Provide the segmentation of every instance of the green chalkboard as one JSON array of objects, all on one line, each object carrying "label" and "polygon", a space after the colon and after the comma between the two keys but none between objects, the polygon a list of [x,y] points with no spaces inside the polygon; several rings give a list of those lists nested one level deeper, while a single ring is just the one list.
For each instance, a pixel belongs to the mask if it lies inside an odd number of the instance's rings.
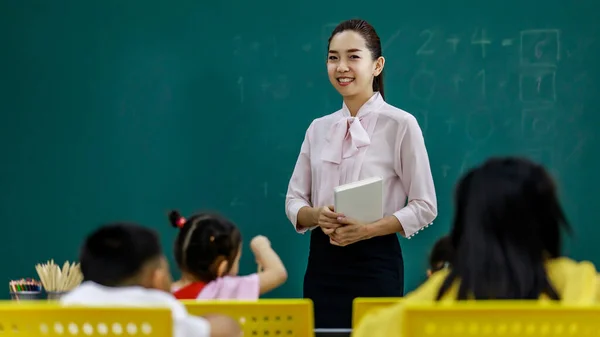
[{"label": "green chalkboard", "polygon": [[[169,256],[175,232],[167,226],[166,211],[174,206],[186,213],[201,209],[216,209],[239,223],[246,240],[257,234],[268,235],[289,269],[289,282],[270,296],[300,297],[309,237],[296,234],[284,215],[284,195],[305,130],[312,119],[336,111],[342,103],[326,78],[326,39],[338,21],[358,16],[368,20],[379,30],[384,46],[387,101],[416,115],[424,132],[438,194],[439,216],[432,227],[412,240],[402,240],[406,264],[407,290],[413,289],[425,277],[426,255],[431,245],[448,227],[452,215],[451,200],[454,183],[463,170],[493,154],[524,154],[547,165],[557,177],[566,209],[577,234],[567,249],[571,256],[600,262],[596,239],[600,234],[595,211],[600,202],[597,174],[600,170],[599,141],[593,132],[600,126],[598,1],[521,0],[452,2],[440,0],[384,1],[368,6],[358,0],[343,3],[312,1],[302,4],[270,0],[266,2],[230,1],[148,1],[1,1],[0,6],[0,145],[3,157],[0,173],[2,228],[0,282],[34,275],[34,264],[52,258],[61,261],[76,258],[81,238],[97,225],[114,220],[136,221],[160,230]],[[244,274],[256,270],[246,245],[241,266]]]}]

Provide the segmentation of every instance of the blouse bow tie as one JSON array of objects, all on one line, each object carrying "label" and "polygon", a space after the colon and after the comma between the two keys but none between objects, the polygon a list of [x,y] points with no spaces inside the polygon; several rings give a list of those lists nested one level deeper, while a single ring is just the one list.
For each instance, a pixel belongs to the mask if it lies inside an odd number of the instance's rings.
[{"label": "blouse bow tie", "polygon": [[360,148],[370,145],[370,139],[368,134],[361,122],[361,118],[351,117],[347,117],[341,119],[333,125],[329,135],[327,138],[328,143],[323,150],[322,159],[333,163],[340,164],[343,159],[351,157],[357,154]]}]

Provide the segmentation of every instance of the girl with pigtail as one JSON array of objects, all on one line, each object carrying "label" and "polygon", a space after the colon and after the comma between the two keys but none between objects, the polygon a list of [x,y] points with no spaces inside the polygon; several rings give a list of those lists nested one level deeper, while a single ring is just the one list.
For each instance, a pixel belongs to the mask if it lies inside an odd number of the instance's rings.
[{"label": "girl with pigtail", "polygon": [[250,247],[261,270],[256,273],[244,276],[238,276],[242,245],[242,236],[235,224],[218,214],[199,213],[185,220],[178,211],[174,210],[169,213],[169,219],[172,226],[179,229],[174,246],[175,259],[182,273],[181,280],[175,283],[172,289],[174,295],[177,299],[184,300],[196,299],[200,300],[219,299],[230,299],[251,300],[280,286],[287,280],[287,272],[279,256],[272,248],[269,240],[263,236],[255,236],[250,243]]}]

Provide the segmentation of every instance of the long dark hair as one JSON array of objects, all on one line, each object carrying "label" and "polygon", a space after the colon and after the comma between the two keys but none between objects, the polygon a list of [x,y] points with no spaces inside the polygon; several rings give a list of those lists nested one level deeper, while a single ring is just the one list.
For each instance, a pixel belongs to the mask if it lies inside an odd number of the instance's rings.
[{"label": "long dark hair", "polygon": [[551,178],[544,168],[525,159],[509,157],[491,159],[466,174],[458,184],[455,197],[455,213],[450,236],[455,253],[449,274],[440,288],[437,297],[439,301],[457,279],[460,283],[457,299],[462,300],[474,297],[474,299],[538,299],[542,293],[557,301],[560,297],[549,280],[545,270],[545,260],[561,256],[561,228],[569,230],[569,226],[556,194],[556,188]]},{"label": "long dark hair", "polygon": [[[372,59],[375,60],[382,56],[382,51],[380,39],[373,26],[370,25],[367,21],[359,19],[353,19],[351,20],[344,21],[335,27],[328,41],[328,45],[327,50],[329,50],[329,46],[334,36],[339,33],[349,30],[356,32],[362,36],[365,39],[367,47],[371,53]],[[373,90],[380,93],[381,97],[385,99],[384,92],[383,69],[380,74],[373,79]]]}]

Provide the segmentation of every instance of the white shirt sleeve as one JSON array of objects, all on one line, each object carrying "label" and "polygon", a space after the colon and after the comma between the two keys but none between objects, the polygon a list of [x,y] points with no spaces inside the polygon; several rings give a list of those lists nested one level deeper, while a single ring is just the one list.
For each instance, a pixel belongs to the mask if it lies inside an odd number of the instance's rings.
[{"label": "white shirt sleeve", "polygon": [[408,202],[406,206],[394,213],[404,229],[405,235],[409,239],[423,228],[431,223],[437,216],[437,203],[436,194],[427,151],[422,133],[417,121],[412,115],[407,115],[405,128],[400,129],[401,134],[398,138],[397,151],[400,155],[400,159],[395,168],[397,173],[408,196]]}]

